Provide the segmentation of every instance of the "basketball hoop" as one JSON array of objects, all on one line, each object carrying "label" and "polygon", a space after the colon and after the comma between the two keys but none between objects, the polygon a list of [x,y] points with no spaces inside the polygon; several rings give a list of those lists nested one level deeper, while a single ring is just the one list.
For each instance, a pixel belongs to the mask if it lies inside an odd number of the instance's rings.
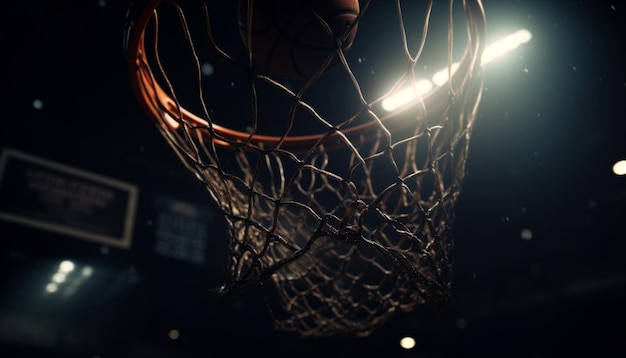
[{"label": "basketball hoop", "polygon": [[[179,158],[204,184],[226,220],[230,234],[230,255],[225,283],[217,291],[224,295],[238,294],[253,287],[261,288],[277,328],[307,336],[324,336],[338,334],[368,335],[397,311],[410,311],[429,301],[444,304],[448,300],[452,274],[452,226],[454,208],[462,184],[471,131],[482,92],[481,56],[484,45],[485,19],[480,0],[465,0],[460,7],[452,1],[439,13],[432,1],[419,4],[405,2],[361,1],[354,21],[339,35],[317,11],[312,15],[337,43],[319,71],[297,80],[282,77],[256,64],[240,36],[253,37],[249,30],[241,34],[237,21],[237,5],[224,2],[145,0],[135,2],[129,10],[126,40],[132,85],[141,103]],[[360,37],[377,30],[381,11],[390,11],[396,31],[389,43],[398,52],[367,52],[369,40]],[[426,53],[447,65],[444,82],[427,91],[418,86]],[[359,65],[370,58],[391,60],[392,64],[379,67],[398,71],[391,89],[383,93],[368,67]],[[381,104],[406,89],[415,98],[387,113]],[[442,25],[447,47],[429,43],[436,24]],[[464,43],[464,54],[457,64],[453,61],[456,43]],[[359,25],[350,51],[343,43]],[[243,1],[251,9],[257,0]],[[461,22],[454,16],[457,12],[465,14]]]}]

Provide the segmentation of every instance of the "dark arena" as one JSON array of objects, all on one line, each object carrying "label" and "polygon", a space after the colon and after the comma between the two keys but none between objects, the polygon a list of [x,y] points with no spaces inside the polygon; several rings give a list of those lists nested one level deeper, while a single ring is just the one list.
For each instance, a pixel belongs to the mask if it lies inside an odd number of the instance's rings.
[{"label": "dark arena", "polygon": [[616,1],[424,0],[31,0],[7,2],[0,16],[0,45],[3,50],[0,90],[0,357],[183,358],[234,356],[275,357],[626,357],[626,120],[626,43],[626,6]]}]

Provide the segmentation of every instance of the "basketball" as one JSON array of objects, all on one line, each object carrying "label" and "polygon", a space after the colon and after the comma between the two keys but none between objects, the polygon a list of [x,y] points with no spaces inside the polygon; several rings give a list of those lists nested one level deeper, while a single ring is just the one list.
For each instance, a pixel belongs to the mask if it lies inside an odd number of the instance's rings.
[{"label": "basketball", "polygon": [[[240,33],[245,46],[251,51],[254,62],[259,66],[280,77],[299,80],[310,78],[321,69],[329,58],[336,55],[338,39],[344,39],[340,45],[345,52],[351,47],[356,34],[357,25],[353,24],[360,11],[358,0],[252,0],[250,6],[252,10],[250,35],[248,32],[248,0],[238,0],[238,19]],[[329,24],[330,33],[323,23]]]}]

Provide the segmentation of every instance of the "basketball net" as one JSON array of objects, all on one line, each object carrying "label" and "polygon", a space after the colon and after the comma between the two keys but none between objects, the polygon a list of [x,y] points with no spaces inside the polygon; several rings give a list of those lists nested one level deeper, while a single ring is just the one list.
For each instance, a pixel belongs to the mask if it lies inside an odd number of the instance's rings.
[{"label": "basketball net", "polygon": [[[432,1],[417,2],[361,1],[357,33],[352,49],[344,54],[339,43],[326,68],[304,82],[286,81],[256,67],[240,41],[236,20],[236,5],[223,5],[219,10],[212,2],[138,1],[129,9],[126,45],[130,58],[131,80],[139,99],[183,164],[203,182],[227,223],[230,235],[230,254],[225,282],[216,292],[232,296],[254,287],[261,288],[277,328],[310,337],[339,334],[368,335],[397,312],[410,311],[429,301],[442,306],[449,299],[452,276],[452,222],[464,175],[470,137],[482,90],[481,61],[485,31],[484,11],[479,0],[434,5]],[[387,29],[398,53],[372,47],[373,38],[366,38],[383,26],[377,19],[386,5],[395,27]],[[425,64],[434,69],[438,63],[445,78],[430,90],[422,90]],[[382,106],[402,92],[414,98],[387,113]],[[396,72],[383,79],[370,70],[380,58],[390,60],[376,68],[377,73]],[[447,38],[447,43],[435,43],[431,38]]]}]

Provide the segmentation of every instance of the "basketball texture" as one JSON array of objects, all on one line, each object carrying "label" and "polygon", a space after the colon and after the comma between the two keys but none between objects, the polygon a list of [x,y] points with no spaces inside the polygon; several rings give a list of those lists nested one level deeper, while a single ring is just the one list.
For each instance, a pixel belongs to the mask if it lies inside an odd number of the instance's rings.
[{"label": "basketball texture", "polygon": [[[238,17],[240,33],[246,48],[250,49],[253,59],[256,64],[281,77],[300,80],[309,78],[319,71],[330,56],[336,56],[337,39],[345,38],[340,45],[345,52],[350,48],[355,37],[357,25],[353,23],[360,11],[358,0],[253,0],[251,4],[252,10],[250,39],[248,33],[248,0],[238,0]],[[331,34],[325,27],[318,16],[331,28]]]}]

